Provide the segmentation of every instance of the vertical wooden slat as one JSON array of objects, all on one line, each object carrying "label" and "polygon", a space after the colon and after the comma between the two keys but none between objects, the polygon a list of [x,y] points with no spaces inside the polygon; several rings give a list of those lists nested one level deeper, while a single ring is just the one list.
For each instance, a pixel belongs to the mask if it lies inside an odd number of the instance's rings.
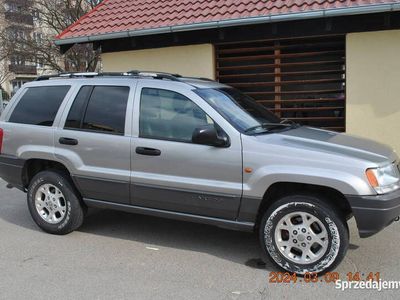
[{"label": "vertical wooden slat", "polygon": [[275,40],[274,45],[275,48],[274,53],[275,58],[273,63],[277,66],[274,69],[274,74],[275,74],[274,78],[275,86],[275,103],[274,108],[277,110],[276,115],[281,118],[281,111],[278,110],[281,108],[281,84],[280,86],[281,78],[280,74],[281,72],[281,66],[280,68],[281,61],[280,54],[281,56],[280,42]]}]

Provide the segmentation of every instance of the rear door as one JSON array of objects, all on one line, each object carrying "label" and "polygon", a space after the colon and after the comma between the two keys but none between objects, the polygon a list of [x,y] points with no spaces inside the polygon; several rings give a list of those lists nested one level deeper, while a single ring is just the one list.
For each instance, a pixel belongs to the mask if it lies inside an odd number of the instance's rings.
[{"label": "rear door", "polygon": [[[185,84],[174,83],[172,89],[170,81],[140,80],[136,89],[134,113],[134,122],[132,144],[132,205],[227,219],[236,219],[242,191],[242,164],[240,134],[233,129],[222,117],[213,110]],[[230,148],[223,148],[194,144],[190,141],[195,127],[211,123],[229,136],[231,144]]]},{"label": "rear door", "polygon": [[129,191],[130,171],[130,153],[131,115],[134,90],[136,82],[132,80],[132,83],[118,84],[114,83],[99,85],[82,85],[77,88],[77,95],[69,104],[60,126],[54,134],[55,155],[65,163],[73,173],[72,175],[76,184],[85,198],[121,203],[129,203],[130,196]]}]

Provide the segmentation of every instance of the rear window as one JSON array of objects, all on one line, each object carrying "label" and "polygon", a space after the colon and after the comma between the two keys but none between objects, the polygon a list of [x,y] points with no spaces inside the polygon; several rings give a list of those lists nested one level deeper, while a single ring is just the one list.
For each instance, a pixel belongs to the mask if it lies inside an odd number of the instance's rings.
[{"label": "rear window", "polygon": [[46,87],[36,87],[28,88],[16,106],[10,117],[9,122],[16,123],[37,125],[46,126],[52,126],[56,115],[62,102],[70,88],[70,86],[50,86]]}]

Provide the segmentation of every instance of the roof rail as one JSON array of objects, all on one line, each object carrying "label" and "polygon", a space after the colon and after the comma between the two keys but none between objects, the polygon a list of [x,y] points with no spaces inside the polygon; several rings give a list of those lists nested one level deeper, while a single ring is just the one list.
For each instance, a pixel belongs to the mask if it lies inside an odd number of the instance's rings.
[{"label": "roof rail", "polygon": [[181,79],[196,79],[205,81],[209,81],[212,82],[216,80],[214,80],[209,78],[203,77],[191,77],[185,76]]},{"label": "roof rail", "polygon": [[61,73],[45,75],[38,76],[35,80],[36,81],[48,80],[54,78],[80,78],[84,77],[89,78],[104,76],[132,76],[132,74],[120,72],[106,72],[102,73],[94,72],[73,72],[69,73],[65,72],[61,72]]},{"label": "roof rail", "polygon": [[184,77],[178,74],[174,74],[170,73],[162,72],[146,71],[133,70],[126,72],[104,72],[100,73],[96,72],[70,72],[72,73],[64,72],[56,74],[42,75],[37,77],[34,81],[39,81],[48,80],[54,78],[89,78],[106,76],[127,77],[125,76],[138,77],[150,77],[156,79],[165,79],[173,81],[182,81],[185,79],[197,79],[211,81],[213,80],[205,78],[197,77]]},{"label": "roof rail", "polygon": [[151,77],[155,79],[168,79],[172,81],[180,81],[179,77],[180,78],[182,78],[182,76],[178,74],[167,73],[165,72],[149,71],[132,70],[127,72],[128,74],[146,77]]}]

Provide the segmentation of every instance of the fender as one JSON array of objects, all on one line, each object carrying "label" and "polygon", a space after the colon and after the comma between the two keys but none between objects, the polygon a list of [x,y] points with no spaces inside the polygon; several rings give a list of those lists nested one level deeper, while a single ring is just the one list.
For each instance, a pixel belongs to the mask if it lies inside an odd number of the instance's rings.
[{"label": "fender", "polygon": [[52,161],[60,163],[65,166],[68,171],[72,174],[71,172],[74,168],[74,166],[67,160],[60,159],[60,158],[54,155],[54,147],[50,146],[36,145],[25,145],[23,146],[18,148],[17,151],[17,156],[18,158],[26,160],[39,159]]},{"label": "fender", "polygon": [[[334,170],[329,170],[320,168],[302,167],[300,171],[292,166],[284,165],[276,165],[263,167],[257,170],[243,185],[243,195],[239,212],[238,219],[242,221],[249,221],[254,222],[265,193],[273,184],[285,182],[305,184],[316,185],[325,187],[336,190],[344,195],[357,195],[361,192],[367,195],[373,194],[372,188],[365,181],[358,177],[345,172]],[[353,185],[349,184],[350,181]]]},{"label": "fender", "polygon": [[288,182],[310,184],[324,186],[335,189],[345,195],[370,195],[375,194],[371,187],[368,184],[366,180],[352,174],[342,171],[323,168],[307,167],[301,167],[301,169],[293,166],[285,165],[270,165],[257,169],[256,171],[243,185],[243,195],[246,196],[262,198],[266,190],[273,184],[279,182]]}]

